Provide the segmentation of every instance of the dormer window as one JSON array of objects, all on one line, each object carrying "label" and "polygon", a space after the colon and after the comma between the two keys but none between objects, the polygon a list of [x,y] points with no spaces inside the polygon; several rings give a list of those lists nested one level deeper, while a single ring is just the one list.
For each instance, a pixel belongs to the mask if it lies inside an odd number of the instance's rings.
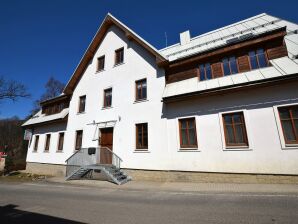
[{"label": "dormer window", "polygon": [[200,79],[201,81],[206,80],[212,79],[212,76],[210,63],[205,63],[207,64],[202,64],[199,66],[200,74]]},{"label": "dormer window", "polygon": [[268,66],[268,61],[265,53],[263,49],[259,49],[255,51],[250,51],[249,54],[250,63],[251,69],[256,69],[266,67]]},{"label": "dormer window", "polygon": [[97,61],[97,71],[101,71],[104,70],[105,64],[105,56],[102,56],[98,58]]},{"label": "dormer window", "polygon": [[237,65],[236,57],[232,56],[228,58],[224,58],[222,61],[223,68],[224,72],[224,76],[228,75],[233,74],[239,73]]},{"label": "dormer window", "polygon": [[115,51],[115,65],[116,65],[120,64],[124,62],[124,49],[123,47]]}]

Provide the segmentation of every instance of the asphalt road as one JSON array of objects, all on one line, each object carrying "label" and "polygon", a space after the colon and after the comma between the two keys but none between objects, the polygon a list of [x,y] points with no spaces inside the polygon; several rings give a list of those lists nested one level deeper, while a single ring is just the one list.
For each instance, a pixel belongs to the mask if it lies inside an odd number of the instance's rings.
[{"label": "asphalt road", "polygon": [[298,195],[284,194],[229,193],[195,192],[169,192],[147,191],[124,190],[114,189],[98,189],[93,187],[62,185],[64,184],[40,183],[12,183],[0,182],[0,224],[6,224],[7,223],[12,224],[16,223],[45,224],[50,223],[59,224],[63,223],[74,224],[80,223],[115,224],[119,223],[123,224],[130,223],[142,224],[195,223],[197,224],[202,223],[206,224],[211,223],[235,223],[239,224],[244,223],[298,223]]}]

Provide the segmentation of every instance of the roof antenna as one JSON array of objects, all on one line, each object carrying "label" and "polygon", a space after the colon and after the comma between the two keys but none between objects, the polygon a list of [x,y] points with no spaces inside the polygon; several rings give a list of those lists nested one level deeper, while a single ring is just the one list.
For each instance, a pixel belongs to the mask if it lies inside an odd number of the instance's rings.
[{"label": "roof antenna", "polygon": [[165,38],[166,48],[168,46],[167,37],[167,33],[165,31]]}]

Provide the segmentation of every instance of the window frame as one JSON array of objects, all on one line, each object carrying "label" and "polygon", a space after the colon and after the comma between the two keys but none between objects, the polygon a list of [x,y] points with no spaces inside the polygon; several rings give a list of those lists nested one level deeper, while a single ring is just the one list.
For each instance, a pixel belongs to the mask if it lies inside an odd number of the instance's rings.
[{"label": "window frame", "polygon": [[[97,58],[97,63],[96,72],[99,72],[104,70],[105,68],[105,55],[103,55]],[[103,63],[103,67],[101,68],[99,68],[100,62],[99,64],[100,60],[104,60],[103,61],[102,65]]]},{"label": "window frame", "polygon": [[38,150],[39,143],[40,135],[35,135],[33,148],[33,152],[37,152]]},{"label": "window frame", "polygon": [[46,134],[45,138],[46,136],[44,148],[44,152],[49,152],[50,148],[51,138],[51,134]]},{"label": "window frame", "polygon": [[[80,114],[81,113],[85,113],[86,109],[86,95],[81,95],[79,98],[78,112],[76,112]],[[82,111],[81,105],[82,105],[81,101],[83,98],[85,102],[84,103],[84,108]]]},{"label": "window frame", "polygon": [[[208,63],[203,63],[199,64],[198,68],[199,70],[199,77],[200,81],[205,81],[214,79],[213,73],[212,70],[212,63],[206,62]],[[206,64],[209,64],[211,77],[210,79],[207,79]],[[201,71],[200,67],[202,64],[204,71],[204,75],[203,73],[204,78],[205,79],[201,80]]]},{"label": "window frame", "polygon": [[[83,136],[83,130],[82,129],[80,130],[76,130],[75,140],[74,151],[77,151],[82,148]],[[80,148],[77,148],[78,136],[79,133],[81,133],[81,141],[80,139],[81,143]]]},{"label": "window frame", "polygon": [[[116,66],[124,63],[124,47],[122,47],[115,50],[114,62],[114,66]],[[118,52],[122,52],[122,60],[121,61],[117,61],[117,54]]]},{"label": "window frame", "polygon": [[[66,132],[59,132],[58,135],[57,150],[55,151],[59,152],[63,152],[64,145],[65,133]],[[63,138],[62,147],[60,150],[60,145],[61,135],[63,135]]]},{"label": "window frame", "polygon": [[[148,135],[149,137],[148,128],[149,130],[148,126],[149,126],[147,122],[144,122],[140,123],[136,123],[135,126],[135,145],[136,143],[135,151],[148,151],[149,145],[148,147],[149,143],[149,140]],[[141,146],[139,146],[138,137],[138,131],[140,127],[141,125],[142,131],[142,142]],[[145,123],[147,126],[147,145],[144,145],[144,127]]]},{"label": "window frame", "polygon": [[[179,144],[180,150],[184,151],[185,150],[193,150],[198,149],[198,141],[197,136],[196,119],[195,117],[184,117],[182,118],[178,118],[179,137]],[[193,123],[195,136],[194,141],[195,139],[195,144],[193,145],[183,145],[182,142],[182,131],[181,122],[184,120],[193,120]],[[189,139],[189,134],[188,121],[187,124],[187,135],[188,143],[190,142]]]},{"label": "window frame", "polygon": [[[147,100],[148,96],[148,90],[147,86],[148,88],[147,79],[145,78],[138,80],[135,81],[135,100],[136,102],[140,101],[144,101]],[[138,95],[138,83],[141,83],[141,92],[142,98],[139,98]],[[143,97],[143,85],[145,85],[141,82],[144,82],[145,80],[146,88],[146,97]]]},{"label": "window frame", "polygon": [[[267,50],[266,50],[262,47],[258,48],[255,48],[248,51],[247,53],[250,69],[251,72],[253,70],[265,68],[270,66],[269,60],[268,59]],[[261,48],[264,52],[264,54],[266,62],[266,66],[264,67],[260,67],[259,57],[257,53],[258,49],[259,51]],[[249,54],[250,52],[254,52],[254,57],[256,57],[257,67],[258,68],[252,68],[251,58]]]},{"label": "window frame", "polygon": [[[103,94],[103,99],[104,97],[103,102],[103,108],[111,108],[112,106],[113,96],[112,98],[113,94],[113,88],[111,87],[104,89]],[[110,105],[107,105],[106,95],[107,91],[111,91],[111,100]]]},{"label": "window frame", "polygon": [[[294,123],[294,119],[292,113],[292,108],[297,108],[298,110],[298,105],[291,105],[293,106],[288,106],[278,107],[278,112],[280,125],[282,130],[283,137],[286,145],[290,146],[293,145],[293,146],[298,145],[298,129],[297,131]],[[280,113],[280,109],[286,109],[284,108],[289,109],[289,111],[290,119],[286,119],[291,121],[291,125],[293,133],[295,137],[296,141],[292,142],[287,140],[287,139],[284,128],[282,124],[282,119]],[[285,120],[284,118],[283,120]]]},{"label": "window frame", "polygon": [[[247,126],[244,113],[243,111],[232,111],[234,112],[229,112],[221,114],[223,127],[224,134],[225,146],[227,148],[231,147],[234,148],[249,148],[249,142],[248,137]],[[242,136],[244,140],[244,143],[228,143],[227,138],[227,128],[226,128],[224,116],[230,115],[232,114],[241,114],[241,123],[244,133],[242,133]],[[234,140],[236,135],[234,134],[236,133],[234,121],[232,118],[232,124]]]},{"label": "window frame", "polygon": [[[223,77],[232,75],[240,73],[239,71],[238,58],[237,56],[233,55],[229,55],[229,56],[222,58],[221,62],[222,66],[223,73]],[[237,72],[235,73],[232,72],[232,68],[231,63],[232,60],[229,59],[234,58],[235,58],[235,63],[237,70]],[[229,73],[228,75],[225,75],[224,63],[223,60],[226,59],[227,61],[227,62]]]}]

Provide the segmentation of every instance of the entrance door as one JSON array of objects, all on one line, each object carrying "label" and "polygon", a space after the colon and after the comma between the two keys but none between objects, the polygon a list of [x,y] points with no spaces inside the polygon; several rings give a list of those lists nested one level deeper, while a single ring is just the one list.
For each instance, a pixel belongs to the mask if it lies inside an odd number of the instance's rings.
[{"label": "entrance door", "polygon": [[104,129],[100,129],[101,135],[100,143],[100,147],[102,147],[100,153],[100,164],[112,164],[112,158],[113,156],[111,152],[107,149],[105,147],[110,148],[108,149],[113,150],[113,128],[102,128]]}]

